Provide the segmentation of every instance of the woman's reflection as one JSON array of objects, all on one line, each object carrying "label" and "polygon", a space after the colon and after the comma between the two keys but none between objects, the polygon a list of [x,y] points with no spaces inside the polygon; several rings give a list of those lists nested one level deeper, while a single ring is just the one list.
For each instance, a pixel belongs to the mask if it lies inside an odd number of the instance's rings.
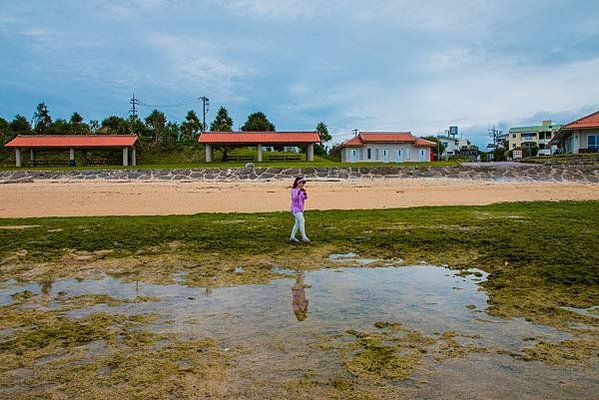
[{"label": "woman's reflection", "polygon": [[292,305],[293,311],[298,321],[304,321],[307,317],[307,311],[309,302],[306,296],[305,288],[308,287],[304,282],[304,271],[296,271],[296,280],[294,285],[292,288]]}]

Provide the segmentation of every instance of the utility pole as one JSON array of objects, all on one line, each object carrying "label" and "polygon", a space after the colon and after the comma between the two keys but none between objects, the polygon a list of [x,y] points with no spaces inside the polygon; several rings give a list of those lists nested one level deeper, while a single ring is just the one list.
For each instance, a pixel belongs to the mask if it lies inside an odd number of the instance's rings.
[{"label": "utility pole", "polygon": [[502,134],[502,131],[497,129],[496,128],[494,124],[493,128],[490,128],[489,131],[489,136],[491,137],[494,149],[498,148],[499,144],[499,138]]},{"label": "utility pole", "polygon": [[137,115],[137,110],[136,106],[140,105],[140,103],[138,99],[136,99],[134,93],[133,93],[132,97],[129,102],[131,105],[131,109],[128,111],[135,120],[138,116]]},{"label": "utility pole", "polygon": [[209,109],[209,98],[205,97],[207,96],[201,96],[203,97],[199,97],[198,100],[202,101],[203,109],[203,120],[202,127],[201,131],[204,132],[206,131],[206,115]]},{"label": "utility pole", "polygon": [[[489,129],[489,135],[492,141],[491,147],[491,151],[494,155],[495,150],[499,148],[499,138],[502,134],[501,130],[496,129],[495,125],[493,125],[493,127]],[[494,156],[493,157],[493,161],[495,161]],[[489,147],[488,145],[487,148]]]}]

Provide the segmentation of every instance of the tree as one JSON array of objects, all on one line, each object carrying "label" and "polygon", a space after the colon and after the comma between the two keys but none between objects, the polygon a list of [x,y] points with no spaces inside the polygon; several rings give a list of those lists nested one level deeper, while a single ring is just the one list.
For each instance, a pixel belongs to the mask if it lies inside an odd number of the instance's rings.
[{"label": "tree", "polygon": [[131,116],[128,121],[129,127],[129,133],[138,135],[141,137],[148,137],[150,134],[147,127],[142,120],[141,120],[136,116]]},{"label": "tree", "polygon": [[436,144],[433,148],[433,153],[435,157],[436,160],[439,160],[441,155],[445,152],[446,148],[446,146],[440,140],[440,139],[434,136],[425,136],[427,137],[423,137],[423,139],[433,142]]},{"label": "tree", "polygon": [[32,134],[32,128],[30,124],[27,119],[23,116],[18,113],[10,123],[10,128],[14,135],[25,135]]},{"label": "tree", "polygon": [[52,123],[52,120],[49,113],[47,106],[43,103],[39,103],[34,114],[33,120],[34,124],[34,129],[36,134],[46,134]]},{"label": "tree", "polygon": [[0,117],[0,146],[3,145],[13,138],[13,133],[10,127],[10,123],[6,120],[4,118]]},{"label": "tree", "polygon": [[202,127],[202,123],[194,111],[190,110],[187,114],[185,118],[185,122],[181,123],[180,130],[185,140],[191,141],[196,138]]},{"label": "tree", "polygon": [[75,112],[71,115],[70,119],[70,123],[74,125],[83,123],[84,119],[79,113]]},{"label": "tree", "polygon": [[98,130],[102,133],[109,134],[130,134],[130,126],[129,121],[121,117],[112,115],[108,117],[102,121],[101,126],[102,127]]},{"label": "tree", "polygon": [[[228,111],[225,107],[221,106],[218,111],[216,116],[210,127],[210,131],[217,131],[228,132],[232,131],[233,126],[233,122],[232,118],[228,115]],[[274,125],[273,128],[274,131]]]},{"label": "tree", "polygon": [[46,132],[46,134],[55,135],[62,135],[71,134],[71,126],[69,122],[63,119],[59,118],[51,124],[48,128]]},{"label": "tree", "polygon": [[159,147],[164,150],[171,149],[175,147],[179,135],[180,129],[176,123],[168,122],[165,126],[161,133],[160,140],[158,144]]},{"label": "tree", "polygon": [[256,112],[248,116],[247,120],[240,130],[245,131],[276,131],[275,126],[269,121],[264,113],[260,112]]},{"label": "tree", "polygon": [[165,115],[161,112],[155,109],[145,119],[146,125],[149,129],[154,141],[154,145],[159,145],[162,139],[161,136],[166,126],[167,121]]},{"label": "tree", "polygon": [[315,153],[318,155],[326,155],[328,148],[323,144],[333,139],[329,132],[327,125],[322,121],[317,124],[315,130],[319,133],[320,141],[322,142],[315,145]]},{"label": "tree", "polygon": [[79,113],[75,112],[71,116],[69,122],[70,126],[69,133],[79,135],[90,134],[90,127],[84,121],[84,119]]},{"label": "tree", "polygon": [[90,130],[91,133],[94,134],[97,132],[100,126],[99,121],[97,120],[90,120],[89,124]]}]

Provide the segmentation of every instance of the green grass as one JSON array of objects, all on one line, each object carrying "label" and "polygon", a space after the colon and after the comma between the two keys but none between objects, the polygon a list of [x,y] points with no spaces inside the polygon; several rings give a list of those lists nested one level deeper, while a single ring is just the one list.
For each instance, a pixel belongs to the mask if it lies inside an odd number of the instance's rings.
[{"label": "green grass", "polygon": [[58,262],[59,269],[66,249],[82,251],[114,250],[106,257],[150,257],[168,253],[214,260],[216,268],[243,260],[269,259],[294,268],[314,268],[327,263],[326,256],[332,252],[355,252],[361,256],[383,258],[402,258],[408,263],[428,262],[458,268],[480,268],[492,274],[485,285],[492,297],[492,312],[498,315],[521,315],[539,322],[558,324],[561,319],[572,319],[572,314],[558,308],[564,305],[584,307],[599,304],[599,201],[573,202],[509,203],[484,206],[425,207],[408,209],[343,211],[307,211],[306,216],[308,234],[314,242],[309,246],[293,246],[286,241],[293,222],[289,213],[223,214],[200,214],[189,216],[43,218],[1,219],[0,225],[38,225],[20,230],[0,229],[0,278],[7,279],[36,275],[27,266],[44,261]]},{"label": "green grass", "polygon": [[[599,202],[542,202],[478,206],[426,207],[407,209],[343,211],[308,211],[306,215],[308,230],[316,245],[329,245],[340,250],[357,250],[360,254],[381,257],[398,257],[440,262],[453,260],[460,263],[469,262],[469,266],[500,267],[505,264],[531,266],[543,269],[544,276],[549,280],[562,283],[576,283],[599,284]],[[0,225],[40,225],[36,228],[20,230],[0,230],[0,254],[7,255],[23,249],[35,259],[46,260],[59,257],[65,248],[89,251],[112,249],[118,254],[125,255],[174,242],[183,242],[187,252],[219,252],[230,255],[241,254],[253,255],[287,250],[289,246],[286,240],[292,221],[288,213],[224,214],[209,214],[186,216],[45,218],[0,219]]]}]

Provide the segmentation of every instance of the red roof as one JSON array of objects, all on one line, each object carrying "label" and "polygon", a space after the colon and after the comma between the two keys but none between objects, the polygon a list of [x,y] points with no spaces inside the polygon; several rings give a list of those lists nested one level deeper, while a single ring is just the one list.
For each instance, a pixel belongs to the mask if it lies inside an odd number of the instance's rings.
[{"label": "red roof", "polygon": [[431,147],[437,146],[437,143],[427,140],[419,138],[418,138],[415,143],[416,146]]},{"label": "red roof", "polygon": [[207,132],[200,135],[199,142],[206,144],[287,144],[291,145],[295,144],[312,143],[316,143],[320,142],[320,138],[318,132]]},{"label": "red roof", "polygon": [[361,140],[359,136],[356,136],[352,138],[344,143],[343,144],[342,146],[347,147],[360,147],[364,144],[362,140]]},{"label": "red roof", "polygon": [[596,112],[569,123],[561,127],[561,130],[582,129],[599,128],[599,111]]},{"label": "red roof", "polygon": [[412,142],[416,139],[410,132],[360,132],[359,135],[365,143],[387,143],[408,142]]},{"label": "red roof", "polygon": [[73,148],[114,147],[132,147],[138,139],[138,135],[19,135],[5,145],[5,147],[15,147],[34,148],[38,147],[45,148]]},{"label": "red roof", "polygon": [[360,132],[359,134],[342,144],[341,147],[359,147],[369,143],[410,143],[416,146],[424,146],[429,147],[436,146],[436,143],[415,137],[411,132]]}]

